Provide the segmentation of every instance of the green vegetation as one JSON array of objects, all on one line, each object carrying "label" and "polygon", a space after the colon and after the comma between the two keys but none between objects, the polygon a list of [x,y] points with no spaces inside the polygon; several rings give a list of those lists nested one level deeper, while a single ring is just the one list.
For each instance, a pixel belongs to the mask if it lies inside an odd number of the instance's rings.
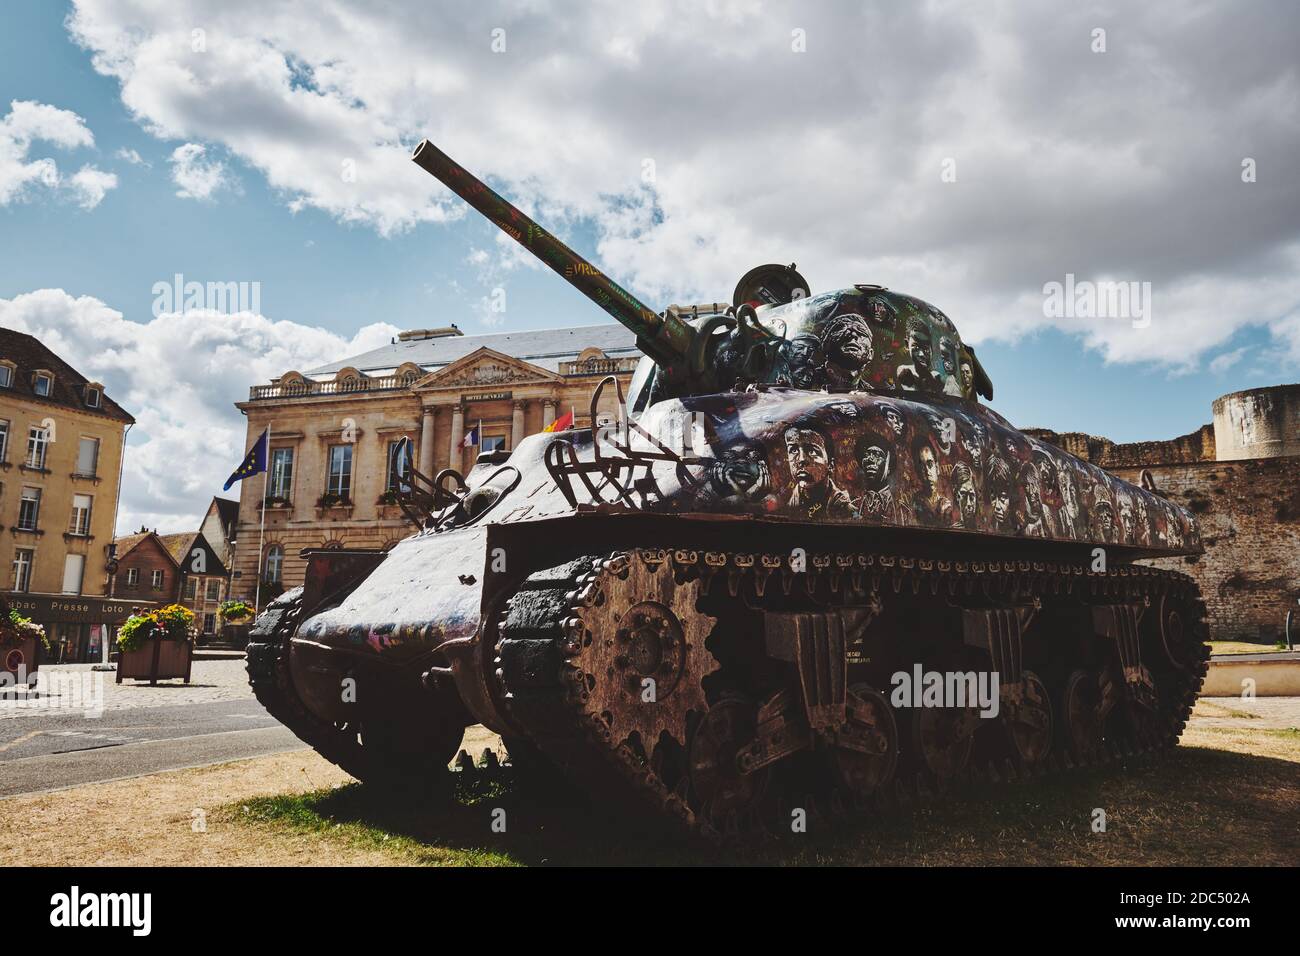
[{"label": "green vegetation", "polygon": [[32,622],[31,618],[24,616],[16,610],[10,609],[8,616],[9,627],[0,628],[0,642],[11,644],[20,644],[24,641],[33,638],[43,645],[46,650],[50,650],[51,646],[43,626]]},{"label": "green vegetation", "polygon": [[193,625],[194,613],[180,604],[172,604],[141,615],[133,615],[118,629],[117,644],[121,651],[132,651],[143,645],[148,639],[156,637],[165,640],[192,640],[197,636]]},{"label": "green vegetation", "polygon": [[[247,826],[281,829],[390,853],[395,864],[434,865],[622,864],[725,863],[770,865],[853,864],[972,865],[1292,865],[1300,855],[1300,834],[1288,823],[1300,813],[1300,762],[1184,745],[1160,760],[1143,759],[1026,785],[976,787],[963,800],[938,796],[923,804],[882,809],[873,820],[835,829],[814,817],[807,834],[774,839],[746,849],[719,848],[656,833],[653,827],[607,819],[579,795],[523,793],[508,784],[458,783],[454,795],[397,797],[357,784],[291,796],[262,797],[226,807],[220,813]],[[1300,743],[1300,730],[1268,732],[1289,748]],[[1092,832],[1093,808],[1106,810],[1107,832]],[[492,832],[493,811],[505,811],[506,833]]]},{"label": "green vegetation", "polygon": [[254,616],[254,607],[241,599],[229,599],[220,604],[219,613],[223,620],[230,621],[242,620]]}]

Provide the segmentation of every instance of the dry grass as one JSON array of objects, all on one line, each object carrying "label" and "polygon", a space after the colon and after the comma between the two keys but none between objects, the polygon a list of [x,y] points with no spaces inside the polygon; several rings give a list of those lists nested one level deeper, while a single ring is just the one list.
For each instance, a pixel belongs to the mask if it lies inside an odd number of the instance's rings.
[{"label": "dry grass", "polygon": [[[661,839],[610,821],[573,799],[543,801],[500,784],[469,785],[434,809],[427,798],[402,801],[358,785],[314,754],[302,752],[0,801],[0,864],[116,863],[166,865],[276,864],[280,865],[619,864],[674,863],[932,865],[1294,865],[1300,862],[1300,730],[1281,725],[1294,716],[1264,720],[1224,703],[1202,701],[1182,745],[1161,761],[1139,761],[1030,785],[976,790],[964,801],[941,799],[832,833],[814,820],[809,832],[739,852]],[[207,807],[207,833],[190,831],[190,808]],[[1107,812],[1106,833],[1091,830],[1094,807]],[[505,810],[507,833],[491,831],[492,812]]]},{"label": "dry grass", "polygon": [[1286,653],[1285,647],[1279,647],[1274,644],[1258,644],[1235,641],[1210,641],[1211,655],[1224,655],[1274,653]]},{"label": "dry grass", "polygon": [[[587,807],[545,807],[507,789],[461,792],[457,801],[439,814],[378,799],[359,786],[252,802],[247,818],[272,832],[317,833],[326,841],[341,839],[358,848],[373,848],[379,839],[394,861],[424,865],[451,862],[537,864],[663,864],[672,863],[932,865],[1296,865],[1300,852],[1300,732],[1285,730],[1246,731],[1216,728],[1197,733],[1163,761],[1139,761],[1032,785],[975,790],[964,801],[939,799],[917,808],[891,811],[873,822],[831,832],[814,823],[809,832],[744,851],[720,850],[643,835],[631,836],[627,827],[595,817]],[[508,833],[492,835],[488,822],[497,807],[506,811]],[[1091,830],[1095,807],[1106,811],[1106,833]]]}]

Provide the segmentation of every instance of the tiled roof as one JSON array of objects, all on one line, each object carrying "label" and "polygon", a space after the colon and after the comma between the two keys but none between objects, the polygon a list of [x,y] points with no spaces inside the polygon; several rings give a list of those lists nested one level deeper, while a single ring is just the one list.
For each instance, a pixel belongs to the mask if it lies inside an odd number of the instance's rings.
[{"label": "tiled roof", "polygon": [[153,532],[143,532],[123,536],[116,538],[117,551],[116,555],[119,560],[123,558],[146,538],[150,536]]},{"label": "tiled roof", "polygon": [[199,535],[198,531],[181,533],[162,534],[158,536],[161,541],[174,560],[179,564],[183,556],[187,555],[192,547],[195,540]]},{"label": "tiled roof", "polygon": [[155,540],[163,551],[179,566],[178,560],[165,539],[167,537],[178,537],[174,535],[168,536],[158,535],[155,531],[148,530],[118,537],[114,540],[117,546],[116,557],[119,561],[123,560],[136,548],[149,538]]},{"label": "tiled roof", "polygon": [[[0,390],[0,396],[7,392],[15,393],[32,402],[75,408],[89,414],[99,415],[125,422],[134,422],[133,417],[107,395],[101,393],[101,407],[90,408],[84,402],[84,387],[89,381],[35,337],[12,329],[0,328],[0,357],[17,365],[9,390]],[[53,374],[54,380],[50,396],[35,395],[33,372],[38,369],[47,370]]]},{"label": "tiled roof", "polygon": [[412,362],[429,371],[442,367],[481,348],[486,347],[551,371],[559,371],[560,362],[574,361],[585,348],[598,347],[610,358],[639,356],[633,332],[618,323],[611,324],[460,336],[447,336],[395,343],[307,371],[307,376],[326,377],[349,365],[370,374],[394,370],[405,362]]}]

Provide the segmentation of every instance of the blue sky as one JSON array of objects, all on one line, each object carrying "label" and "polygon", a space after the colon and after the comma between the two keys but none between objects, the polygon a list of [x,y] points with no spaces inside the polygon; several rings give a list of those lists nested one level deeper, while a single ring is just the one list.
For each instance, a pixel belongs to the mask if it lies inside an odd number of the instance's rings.
[{"label": "blue sky", "polygon": [[[93,148],[32,145],[29,157],[52,157],[65,174],[88,162],[118,180],[89,210],[54,190],[32,190],[0,207],[0,302],[50,288],[86,305],[83,296],[122,316],[118,338],[151,323],[152,286],[182,272],[188,280],[261,282],[261,313],[280,333],[259,329],[193,398],[219,431],[207,469],[240,450],[243,425],[229,402],[291,361],[338,359],[331,351],[382,339],[387,330],[456,323],[468,333],[601,322],[601,314],[555,276],[523,264],[474,213],[462,217],[419,169],[392,161],[355,201],[308,163],[342,142],[374,139],[389,160],[426,131],[651,303],[728,298],[736,277],[762,260],[797,261],[815,288],[875,281],[934,301],[973,339],[997,389],[993,406],[1018,425],[1085,431],[1124,442],[1177,436],[1208,422],[1213,398],[1240,389],[1295,380],[1297,365],[1294,64],[1269,45],[1270,26],[1232,19],[1230,28],[1164,13],[1123,23],[1100,7],[1080,18],[988,17],[974,27],[1024,48],[1015,75],[999,76],[943,22],[908,23],[886,14],[921,82],[891,89],[887,78],[825,75],[844,58],[817,42],[837,27],[833,8],[807,30],[812,61],[786,55],[748,84],[716,71],[690,91],[654,69],[657,51],[692,52],[713,27],[594,7],[592,30],[509,3],[475,8],[322,3],[319,19],[286,36],[276,3],[244,5],[223,22],[212,6],[188,1],[128,15],[99,0],[83,0],[76,31],[65,22],[73,3],[9,0],[0,12],[0,117],[13,101],[32,101],[77,114],[94,136]],[[1040,284],[1064,273],[1155,280],[1157,315],[1144,346],[1111,328],[1074,333],[1042,318]],[[200,77],[202,96],[178,98],[138,50],[97,70],[87,45],[102,53],[123,36],[189,34],[189,23],[209,23],[223,67]],[[190,142],[224,168],[225,185],[206,199],[178,196],[172,152]],[[738,2],[717,27],[782,51],[788,5],[774,3],[758,20]],[[251,51],[266,48],[304,72],[292,83],[230,81]],[[969,171],[956,203],[918,172],[951,151]],[[308,98],[333,112],[298,134],[273,129],[278,108]],[[1193,70],[1208,31],[1258,62]],[[190,492],[142,520],[178,521],[225,477],[205,473]],[[1060,79],[1054,43],[1100,74],[1087,86],[1042,89]],[[665,170],[651,191],[610,176],[612,165],[635,170],[651,150]],[[980,147],[1021,137],[1032,161],[1023,170],[997,171],[1005,156],[981,156]],[[1112,59],[1087,58],[1087,25],[1112,23]],[[1149,158],[1173,142],[1178,162],[1216,161],[1220,184],[1205,190],[1202,170]],[[510,308],[500,325],[487,325],[481,302],[497,285],[508,289]],[[753,139],[718,129],[733,102],[748,103]],[[1253,194],[1237,180],[1238,155],[1260,154],[1261,182]],[[178,427],[179,418],[150,420],[131,439],[139,449]],[[509,58],[486,53],[488,28],[499,21],[513,31]],[[370,43],[331,33],[330,16],[345,24],[364,10]],[[823,116],[808,112],[844,90],[856,91],[849,112],[832,102]],[[1207,150],[1187,131],[1207,124],[1225,131]],[[1240,104],[1274,94],[1285,107],[1252,113]],[[1111,115],[1126,144],[1088,131]],[[871,225],[846,234],[815,212]],[[810,154],[761,179],[778,154]],[[302,327],[333,333],[294,351]],[[961,100],[970,75],[989,87],[979,99]],[[1119,45],[1131,34],[1144,34],[1143,60]],[[1161,179],[1178,182],[1178,208],[1160,197]],[[94,366],[106,345],[84,342],[84,362]],[[1081,116],[1070,126],[1054,125],[1064,103]],[[1189,82],[1214,84],[1212,96],[1179,85],[1184,68]],[[888,193],[828,192],[836,182]],[[915,117],[934,113],[942,123],[928,132]],[[124,402],[156,400],[138,384]],[[988,110],[979,122],[941,115]],[[467,55],[465,37],[483,37],[483,49]],[[1147,94],[1140,123],[1125,113]],[[881,186],[881,171],[906,170]]]}]

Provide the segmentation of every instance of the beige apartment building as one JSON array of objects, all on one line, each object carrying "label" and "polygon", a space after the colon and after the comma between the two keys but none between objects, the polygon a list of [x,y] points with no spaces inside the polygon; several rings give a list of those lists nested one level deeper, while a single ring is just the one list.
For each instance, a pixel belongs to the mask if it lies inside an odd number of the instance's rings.
[{"label": "beige apartment building", "polygon": [[[301,549],[327,547],[388,548],[413,530],[390,495],[398,479],[390,465],[394,445],[404,437],[413,440],[415,467],[429,476],[448,466],[466,472],[480,451],[510,448],[573,409],[578,427],[588,425],[591,392],[605,375],[616,374],[626,391],[639,356],[632,333],[618,324],[465,336],[455,327],[403,332],[387,346],[313,370],[287,371],[268,385],[253,386],[248,401],[237,404],[247,417],[246,449],[269,427],[268,472],[242,481],[233,560],[232,595],[251,600],[255,595],[261,558],[263,597],[302,584],[305,570]],[[463,447],[466,432],[481,424],[479,447]],[[614,411],[616,399],[610,388],[598,414]],[[260,552],[258,547],[263,497],[267,504]]]},{"label": "beige apartment building", "polygon": [[6,575],[2,597],[10,606],[45,627],[57,660],[96,659],[108,627],[125,619],[131,606],[106,598],[125,432],[135,420],[105,393],[103,384],[88,380],[31,335],[0,328],[0,574]]}]

